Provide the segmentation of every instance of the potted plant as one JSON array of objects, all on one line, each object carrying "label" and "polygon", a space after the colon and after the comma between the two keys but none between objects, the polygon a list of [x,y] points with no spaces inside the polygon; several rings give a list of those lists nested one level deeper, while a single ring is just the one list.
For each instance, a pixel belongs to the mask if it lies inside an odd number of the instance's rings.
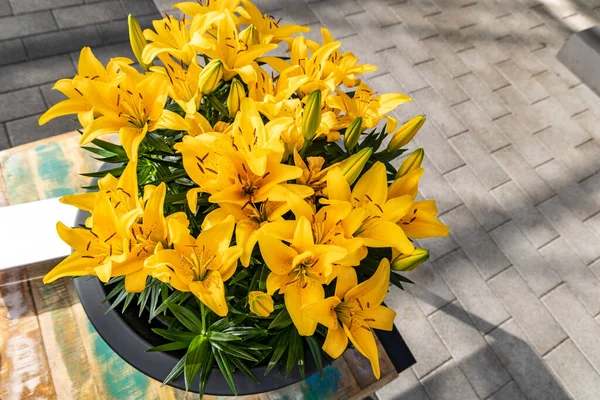
[{"label": "potted plant", "polygon": [[[45,276],[45,284],[65,276],[79,276],[76,286],[85,310],[100,334],[116,352],[141,371],[163,382],[204,394],[245,394],[277,389],[321,369],[325,360],[338,358],[350,344],[369,359],[375,376],[380,377],[374,330],[392,330],[395,312],[382,305],[389,285],[411,282],[397,272],[412,270],[429,257],[426,249],[415,248],[411,240],[448,234],[448,228],[437,220],[434,200],[416,200],[423,150],[415,150],[396,168],[393,163],[426,120],[420,115],[400,126],[388,113],[411,98],[401,94],[376,94],[357,75],[377,68],[359,63],[352,53],[341,53],[337,43],[325,28],[321,45],[298,34],[309,28],[282,24],[261,12],[249,1],[176,4],[188,16],[179,20],[170,15],[153,23],[154,28],[142,32],[134,18],[129,16],[130,42],[139,65],[126,58],[114,58],[104,67],[87,47],[81,51],[76,77],[58,81],[54,87],[68,97],[41,116],[40,124],[59,116],[75,114],[82,125],[80,145],[111,166],[85,175],[99,178],[87,193],[64,196],[62,202],[81,208],[76,228],[57,224],[58,235],[75,251]],[[289,57],[266,55],[287,43]],[[99,137],[117,132],[120,144]]]}]

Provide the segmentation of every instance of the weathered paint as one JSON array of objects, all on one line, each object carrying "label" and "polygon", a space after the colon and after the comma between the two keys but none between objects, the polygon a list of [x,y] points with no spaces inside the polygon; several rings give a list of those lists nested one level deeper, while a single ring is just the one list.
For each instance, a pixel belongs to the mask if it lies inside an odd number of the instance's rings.
[{"label": "weathered paint", "polygon": [[72,163],[68,160],[68,156],[64,153],[61,147],[55,143],[43,144],[34,148],[35,155],[37,174],[41,181],[40,183],[43,193],[39,197],[50,198],[58,197],[73,193],[78,191],[78,186],[73,187],[74,180],[70,179]]},{"label": "weathered paint", "polygon": [[37,193],[35,182],[33,178],[33,173],[26,153],[10,153],[0,158],[0,162],[3,166],[2,171],[4,175],[4,179],[6,184],[6,196],[11,205],[24,203],[39,200]]}]

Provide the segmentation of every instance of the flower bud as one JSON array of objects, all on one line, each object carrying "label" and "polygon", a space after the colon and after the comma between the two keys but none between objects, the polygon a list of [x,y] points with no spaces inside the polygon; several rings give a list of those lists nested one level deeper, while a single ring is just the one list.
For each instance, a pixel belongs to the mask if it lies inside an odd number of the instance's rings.
[{"label": "flower bud", "polygon": [[246,96],[245,90],[243,85],[240,81],[235,78],[232,78],[229,94],[226,102],[229,113],[229,117],[233,118],[238,111],[239,111],[241,102]]},{"label": "flower bud", "polygon": [[347,150],[352,150],[357,144],[359,139],[362,132],[362,117],[360,116],[353,120],[347,128],[344,135],[344,145]]},{"label": "flower bud", "polygon": [[405,159],[398,170],[397,175],[396,173],[395,180],[405,175],[409,172],[421,167],[422,161],[424,156],[424,152],[423,148],[418,148]]},{"label": "flower bud", "polygon": [[257,33],[258,33],[253,24],[251,24],[245,29],[239,33],[239,40],[241,40],[245,45],[250,46],[257,44],[258,44],[258,40],[256,40]]},{"label": "flower bud", "polygon": [[274,310],[274,302],[271,295],[267,293],[259,291],[251,291],[248,295],[248,301],[249,307],[251,312],[257,315],[262,317],[266,317],[270,315]]},{"label": "flower bud", "polygon": [[420,115],[413,118],[400,127],[393,135],[393,136],[386,149],[390,152],[394,152],[398,150],[411,141],[424,123],[426,119],[424,116]]},{"label": "flower bud", "polygon": [[130,14],[128,17],[129,37],[131,47],[133,53],[139,64],[143,67],[145,71],[148,71],[151,66],[153,66],[153,62],[145,63],[143,60],[142,54],[147,42],[143,35],[142,30],[138,22],[133,15]]},{"label": "flower bud", "polygon": [[391,265],[391,269],[395,271],[410,271],[415,269],[429,258],[429,251],[424,248],[415,248],[414,252],[409,255],[400,255],[394,259]]},{"label": "flower bud", "polygon": [[355,154],[346,159],[343,163],[340,168],[342,173],[346,179],[349,184],[351,185],[356,181],[373,152],[372,148],[368,147],[361,150]]},{"label": "flower bud", "polygon": [[321,93],[319,90],[315,90],[309,95],[305,105],[302,123],[302,130],[305,141],[309,142],[313,140],[320,125],[322,116],[321,111],[322,104],[321,101]]},{"label": "flower bud", "polygon": [[216,59],[211,61],[207,64],[199,75],[198,84],[199,89],[202,94],[209,94],[215,90],[219,85],[223,78],[224,70],[223,64],[220,60]]}]

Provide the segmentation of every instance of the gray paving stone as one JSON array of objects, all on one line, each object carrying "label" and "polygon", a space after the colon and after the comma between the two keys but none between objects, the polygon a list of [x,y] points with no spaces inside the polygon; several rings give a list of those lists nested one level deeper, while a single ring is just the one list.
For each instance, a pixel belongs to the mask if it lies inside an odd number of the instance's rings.
[{"label": "gray paving stone", "polygon": [[571,117],[571,121],[575,121],[581,128],[585,130],[588,135],[593,138],[597,141],[600,141],[600,131],[598,128],[599,123],[599,119],[597,115],[590,109],[586,109],[576,114]]},{"label": "gray paving stone", "polygon": [[563,205],[561,201],[555,197],[537,206],[546,218],[560,234],[569,244],[582,260],[587,264],[591,263],[600,257],[600,241],[588,227]]},{"label": "gray paving stone", "polygon": [[41,59],[35,62],[29,62],[16,64],[0,67],[0,92],[4,92],[32,86],[54,81],[62,78],[74,76],[76,71],[67,55],[62,55]]},{"label": "gray paving stone", "polygon": [[600,313],[600,281],[582,261],[577,256],[565,240],[561,237],[538,250],[560,278],[567,283],[572,292],[576,295],[579,300],[588,310],[593,315]]},{"label": "gray paving stone", "polygon": [[49,137],[72,131],[80,127],[79,123],[67,117],[60,118],[53,120],[40,127],[37,122],[41,114],[36,115],[12,121],[6,123],[6,128],[11,142],[13,146],[17,146]]},{"label": "gray paving stone", "polygon": [[[292,0],[279,0],[284,10],[286,10],[290,17],[293,18],[294,23],[302,25],[309,25],[319,21],[317,17],[310,7],[307,7],[306,3],[302,1]],[[288,23],[292,23],[292,21],[288,20]],[[337,39],[336,35],[333,37]]]},{"label": "gray paving stone", "polygon": [[541,74],[535,75],[535,80],[541,84],[553,97],[560,98],[560,102],[571,115],[581,112],[587,109],[588,107],[584,100],[571,91],[568,85],[557,74],[552,71],[547,71]]},{"label": "gray paving stone", "polygon": [[479,398],[458,366],[454,361],[450,361],[423,380],[423,384],[431,399],[442,400],[454,400],[459,398],[465,400],[475,400]]},{"label": "gray paving stone", "polygon": [[588,196],[590,196],[596,200],[596,202],[600,202],[600,173],[596,173],[587,178],[580,182],[581,187],[585,190]]},{"label": "gray paving stone", "polygon": [[55,23],[51,13],[47,11],[14,16],[9,16],[0,18],[0,40],[4,40],[52,31],[57,29],[56,23]]},{"label": "gray paving stone", "polygon": [[484,228],[488,231],[498,226],[509,219],[504,213],[500,206],[494,198],[475,175],[469,166],[464,166],[447,173],[444,176],[454,188],[456,193],[458,193],[466,205],[479,221]]},{"label": "gray paving stone", "polygon": [[488,341],[521,390],[528,399],[568,399],[569,397],[551,371],[538,356],[527,340],[526,335],[514,320],[509,320],[485,337]]},{"label": "gray paving stone", "polygon": [[431,315],[429,319],[437,333],[441,338],[469,382],[480,398],[486,398],[499,389],[510,380],[510,377],[494,353],[475,326],[469,315],[458,303],[454,302]]},{"label": "gray paving stone", "polygon": [[490,280],[488,283],[495,293],[498,296],[513,318],[523,330],[527,336],[529,341],[535,348],[540,355],[544,355],[562,341],[567,338],[567,335],[537,297],[531,290],[516,269],[511,267]]},{"label": "gray paving stone", "polygon": [[504,86],[509,83],[497,70],[484,59],[476,47],[471,47],[457,53],[460,58],[467,66],[467,67],[481,79],[486,82],[491,89],[496,89]]},{"label": "gray paving stone", "polygon": [[334,38],[339,39],[356,34],[356,32],[352,26],[344,17],[343,9],[338,5],[344,1],[336,0],[338,1],[322,1],[309,3],[308,6],[322,23],[323,25],[327,27]]},{"label": "gray paving stone", "polygon": [[12,15],[12,11],[9,0],[0,0],[0,16]]},{"label": "gray paving stone", "polygon": [[364,9],[375,18],[381,27],[389,26],[395,24],[397,24],[401,22],[397,14],[388,6],[387,2],[382,2],[378,0],[361,0],[361,3]]},{"label": "gray paving stone", "polygon": [[53,10],[53,14],[59,27],[62,29],[111,21],[112,20],[125,18],[127,15],[123,10],[120,3],[115,1],[76,6],[58,9]]},{"label": "gray paving stone", "polygon": [[420,247],[424,247],[428,249],[430,253],[430,260],[433,261],[442,257],[459,248],[459,245],[451,235],[449,235],[442,237],[429,238],[419,241],[415,241]]},{"label": "gray paving stone", "polygon": [[9,148],[11,147],[8,136],[4,124],[0,124],[0,150],[4,150]]},{"label": "gray paving stone", "polygon": [[425,156],[423,160],[422,165],[425,171],[420,181],[420,191],[426,199],[435,199],[439,214],[441,214],[463,203],[462,201],[438,170],[429,158],[429,152],[425,151]]},{"label": "gray paving stone", "polygon": [[[374,52],[393,47],[394,45],[389,36],[381,30],[380,25],[369,13],[363,11],[363,12],[346,16],[346,20],[351,24],[354,29],[365,43],[370,50]],[[367,62],[372,63],[372,61],[368,59],[361,59],[362,62]]]},{"label": "gray paving stone", "polygon": [[12,7],[14,14],[26,13],[56,8],[74,5],[83,3],[83,0],[9,0]]},{"label": "gray paving stone", "polygon": [[157,14],[158,12],[156,5],[153,0],[121,0],[122,6],[126,14],[133,14],[136,18],[139,16],[151,14]]},{"label": "gray paving stone", "polygon": [[495,151],[510,144],[505,135],[484,111],[473,101],[466,101],[455,105],[452,108],[464,122],[474,136],[487,148],[488,152]]},{"label": "gray paving stone", "polygon": [[545,360],[559,377],[561,382],[575,399],[597,399],[600,386],[600,377],[571,340],[566,340],[544,358]]},{"label": "gray paving stone", "polygon": [[450,355],[419,306],[417,304],[411,294],[391,286],[386,301],[386,305],[397,312],[395,323],[414,356],[418,361],[412,368],[419,379],[450,359]]},{"label": "gray paving stone", "polygon": [[488,279],[511,265],[509,261],[476,219],[466,206],[460,206],[443,215],[440,219],[447,225],[452,227],[451,234],[456,240],[472,262],[473,262],[484,279]]},{"label": "gray paving stone", "polygon": [[405,55],[411,60],[413,64],[426,61],[431,59],[434,57],[421,42],[415,38],[403,24],[393,24],[395,25],[386,26],[382,28],[391,38],[397,47],[402,50]]},{"label": "gray paving stone", "polygon": [[492,155],[505,170],[515,183],[532,199],[536,205],[550,198],[555,194],[551,187],[534,171],[519,152],[513,146],[509,146],[499,150]]},{"label": "gray paving stone", "polygon": [[564,140],[574,147],[586,142],[592,138],[577,124],[575,124],[570,120],[570,116],[566,111],[560,101],[552,97],[548,97],[543,100],[536,103],[533,107],[539,117],[544,119],[551,123],[554,128],[565,133],[569,133],[564,135]]},{"label": "gray paving stone", "polygon": [[453,78],[468,73],[469,71],[468,67],[463,63],[461,59],[452,52],[447,51],[450,44],[444,37],[437,35],[439,36],[432,36],[427,38],[422,41],[422,45],[426,47],[432,55],[433,54],[440,64],[445,67]]},{"label": "gray paving stone", "polygon": [[547,98],[549,94],[544,87],[543,87],[535,80],[531,79],[531,74],[521,68],[512,60],[508,60],[499,64],[496,64],[496,68],[512,83],[516,86],[525,97],[532,103]]},{"label": "gray paving stone", "polygon": [[[360,61],[360,63],[369,63],[377,66],[378,70],[369,73],[363,76],[371,78],[387,73],[387,69],[383,61],[380,57],[378,53],[375,53],[369,42],[364,39],[361,35],[352,35],[354,36],[347,37],[343,39],[341,48],[342,52],[351,51]],[[384,92],[392,92],[394,89],[389,89]]]},{"label": "gray paving stone", "polygon": [[526,130],[518,133],[522,135],[528,135],[539,131],[551,125],[550,122],[538,117],[530,103],[513,85],[510,85],[499,89],[494,92],[509,108],[523,124]]},{"label": "gray paving stone", "polygon": [[467,163],[483,184],[488,191],[505,183],[511,180],[502,168],[490,155],[483,147],[473,133],[466,132],[448,140]]},{"label": "gray paving stone", "polygon": [[521,274],[536,295],[539,296],[547,292],[561,283],[561,279],[553,270],[550,266],[540,255],[536,249],[524,236],[512,221],[494,230],[490,234],[506,255],[514,266]]},{"label": "gray paving stone", "polygon": [[[406,274],[407,277],[412,280],[415,284],[407,286],[407,289],[414,297],[426,316],[428,316],[437,310],[445,306],[451,302],[456,298],[430,260],[420,266],[416,269]],[[429,243],[429,239],[425,242]]]},{"label": "gray paving stone", "polygon": [[24,38],[24,43],[30,58],[34,59],[56,55],[70,52],[77,51],[86,46],[100,46],[102,41],[95,27],[96,26],[84,26],[84,27],[38,35]]},{"label": "gray paving stone", "polygon": [[416,67],[432,86],[444,99],[447,105],[451,106],[458,103],[468,100],[469,98],[459,85],[453,80],[451,75],[447,71],[436,59],[420,64]]},{"label": "gray paving stone", "polygon": [[[101,63],[105,65],[109,62],[111,58],[118,57],[126,57],[135,60],[135,57],[132,52],[131,47],[128,41],[105,46],[93,48],[92,47],[92,51],[97,58]],[[70,56],[76,66],[79,58],[79,52],[74,52],[69,54]]]},{"label": "gray paving stone", "polygon": [[421,108],[426,111],[426,116],[439,127],[440,131],[447,137],[451,137],[467,130],[467,129],[454,112],[450,109],[448,104],[444,100],[433,88],[429,87],[410,94],[414,101],[418,103]]},{"label": "gray paving stone", "polygon": [[[99,34],[105,44],[110,44],[129,41],[128,24],[126,19],[121,19],[102,24],[95,25]],[[142,29],[147,29],[152,28],[152,21],[161,17],[158,13],[152,15],[136,17]]]},{"label": "gray paving stone", "polygon": [[387,69],[405,89],[406,92],[409,93],[429,86],[428,82],[423,77],[417,68],[413,67],[412,63],[408,59],[401,50],[396,47],[393,47],[379,52],[378,54],[384,62]]},{"label": "gray paving stone", "polygon": [[511,380],[511,382],[494,394],[487,400],[527,400],[515,382]]},{"label": "gray paving stone", "polygon": [[21,62],[27,60],[27,56],[21,39],[14,39],[8,40],[0,41],[0,66],[8,64],[16,63]]},{"label": "gray paving stone", "polygon": [[465,164],[463,159],[458,155],[433,123],[428,122],[423,125],[418,134],[413,140],[413,143],[417,146],[427,149],[436,149],[436,151],[428,152],[428,156],[442,174],[459,167]]},{"label": "gray paving stone", "polygon": [[596,202],[593,198],[589,197],[581,187],[557,161],[553,160],[536,168],[536,172],[541,175],[543,179],[547,182],[558,195],[562,203],[566,205],[576,216],[582,220],[586,219],[600,211],[600,203]]},{"label": "gray paving stone", "polygon": [[598,237],[600,237],[600,214],[597,214],[584,221],[584,222],[587,226],[591,228],[591,230],[595,232]]},{"label": "gray paving stone", "polygon": [[464,308],[470,315],[478,329],[484,333],[489,332],[503,322],[507,320],[510,316],[466,256],[462,250],[458,250],[434,262],[440,273]]},{"label": "gray paving stone", "polygon": [[402,22],[415,37],[420,40],[429,37],[438,33],[434,26],[424,17],[416,5],[417,1],[408,0],[407,2],[393,4],[390,6],[400,18]]},{"label": "gray paving stone", "polygon": [[572,340],[596,370],[600,369],[600,348],[597,344],[597,340],[600,334],[600,326],[577,299],[567,285],[562,285],[541,299],[549,310],[555,317]]},{"label": "gray paving stone", "polygon": [[492,119],[500,117],[509,113],[509,110],[505,104],[493,93],[491,88],[487,84],[472,73],[467,73],[469,74],[459,76],[456,79],[472,100],[476,102]]},{"label": "gray paving stone", "polygon": [[37,88],[30,88],[2,94],[0,94],[0,121],[6,121],[20,118],[45,111],[46,107],[39,89]]},{"label": "gray paving stone", "polygon": [[559,236],[556,231],[548,222],[534,205],[533,201],[512,181],[493,189],[492,193],[524,235],[538,248]]},{"label": "gray paving stone", "polygon": [[407,369],[400,374],[397,378],[376,392],[377,399],[382,400],[430,400],[420,382],[416,377],[412,369]]}]

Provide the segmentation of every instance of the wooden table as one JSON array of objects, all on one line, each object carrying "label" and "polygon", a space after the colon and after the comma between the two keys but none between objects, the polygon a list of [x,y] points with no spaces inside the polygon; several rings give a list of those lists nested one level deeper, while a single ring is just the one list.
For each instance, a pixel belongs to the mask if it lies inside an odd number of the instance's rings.
[{"label": "wooden table", "polygon": [[[185,392],[169,387],[161,387],[161,383],[145,376],[126,363],[109,348],[91,325],[79,301],[71,280],[61,279],[50,285],[43,285],[41,277],[57,263],[55,261],[0,272],[0,400],[41,399],[185,399]],[[94,171],[99,165],[77,146],[78,133],[70,133],[0,152],[0,207],[44,199],[82,191],[81,186],[89,184],[89,180],[77,174],[81,171]],[[354,350],[349,350],[324,370],[324,379],[320,379],[318,374],[289,387],[242,399],[362,399],[397,377],[399,372],[415,362],[404,343],[396,342],[392,346],[386,345],[388,352],[379,343],[381,371],[381,378],[378,382],[373,376],[368,361]],[[1,222],[0,229],[10,229]],[[33,221],[28,221],[34,230]]]}]

